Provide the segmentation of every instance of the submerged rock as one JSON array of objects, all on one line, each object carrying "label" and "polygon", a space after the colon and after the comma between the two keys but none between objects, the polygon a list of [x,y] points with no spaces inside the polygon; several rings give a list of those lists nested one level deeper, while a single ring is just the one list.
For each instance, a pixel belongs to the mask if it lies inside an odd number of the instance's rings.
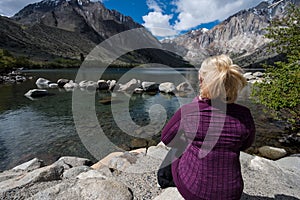
[{"label": "submerged rock", "polygon": [[49,95],[48,91],[44,89],[32,89],[34,90],[30,90],[24,95],[27,97],[35,98],[47,96]]}]

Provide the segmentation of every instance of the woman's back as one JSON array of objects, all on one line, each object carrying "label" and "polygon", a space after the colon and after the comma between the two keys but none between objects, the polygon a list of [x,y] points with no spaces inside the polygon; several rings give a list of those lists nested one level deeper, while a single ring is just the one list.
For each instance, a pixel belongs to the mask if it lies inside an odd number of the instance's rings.
[{"label": "woman's back", "polygon": [[[248,109],[242,106],[235,104],[227,104],[226,113],[222,110],[211,106],[209,101],[199,101],[184,106],[179,110],[180,114],[180,119],[174,119],[180,121],[180,129],[184,132],[189,144],[182,156],[172,164],[172,169],[175,183],[181,193],[186,191],[185,197],[194,194],[190,199],[224,199],[238,199],[242,193],[243,187],[242,177],[240,171],[239,154],[240,150],[247,148],[252,142],[254,138],[254,124],[250,113]],[[209,153],[205,156],[201,158],[201,153],[204,141],[208,143],[215,144]],[[169,142],[164,140],[164,135],[169,135],[168,131],[162,133],[162,142]],[[211,134],[209,138],[216,141],[205,140],[208,132]],[[195,110],[195,104],[199,104],[199,110]],[[198,124],[197,132],[195,134],[195,125]],[[209,132],[209,129],[214,130]]]}]

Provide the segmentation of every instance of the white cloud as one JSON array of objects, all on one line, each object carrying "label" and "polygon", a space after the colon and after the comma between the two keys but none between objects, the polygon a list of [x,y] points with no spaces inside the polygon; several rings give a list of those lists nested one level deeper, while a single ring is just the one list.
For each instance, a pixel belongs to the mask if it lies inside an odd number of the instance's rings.
[{"label": "white cloud", "polygon": [[161,37],[172,36],[177,34],[177,31],[171,26],[169,21],[174,17],[171,15],[165,15],[160,12],[159,12],[153,11],[155,12],[151,12],[147,14],[149,15],[143,16],[144,23],[143,26],[150,30],[153,35]]},{"label": "white cloud", "polygon": [[209,0],[211,1],[205,0],[177,0],[174,2],[177,8],[176,12],[180,13],[174,25],[174,29],[180,31],[187,30],[191,28],[195,27],[203,23],[207,23],[218,20],[223,20],[235,13],[243,9],[252,7],[256,5],[263,0]]},{"label": "white cloud", "polygon": [[[175,6],[174,12],[178,14],[176,19],[173,19],[174,15],[170,14],[165,14],[160,0],[147,0],[147,4],[150,11],[146,16],[142,16],[145,23],[143,25],[151,31],[153,35],[162,37],[173,36],[183,31],[189,30],[201,24],[205,23],[209,23],[217,20],[221,21],[241,10],[256,6],[260,2],[264,0],[197,0],[170,0],[171,4]],[[170,24],[171,19],[176,23]]]},{"label": "white cloud", "polygon": [[142,17],[144,21],[143,26],[150,30],[153,35],[160,37],[173,36],[177,34],[177,31],[171,26],[170,21],[173,17],[173,15],[171,14],[163,14],[163,9],[160,7],[164,6],[161,3],[154,0],[147,0],[147,3],[149,10],[153,10],[153,11]]},{"label": "white cloud", "polygon": [[162,9],[155,0],[147,0],[147,2],[146,2],[149,9],[150,10],[154,10],[156,12],[162,12]]}]

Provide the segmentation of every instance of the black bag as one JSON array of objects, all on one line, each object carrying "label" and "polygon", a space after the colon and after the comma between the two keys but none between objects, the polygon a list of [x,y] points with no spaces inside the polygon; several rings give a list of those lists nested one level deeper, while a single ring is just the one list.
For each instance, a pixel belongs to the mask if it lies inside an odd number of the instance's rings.
[{"label": "black bag", "polygon": [[176,187],[176,186],[173,180],[171,165],[171,164],[175,157],[176,159],[176,151],[175,149],[171,149],[166,156],[161,165],[158,171],[157,175],[158,183],[162,189],[169,187]]}]

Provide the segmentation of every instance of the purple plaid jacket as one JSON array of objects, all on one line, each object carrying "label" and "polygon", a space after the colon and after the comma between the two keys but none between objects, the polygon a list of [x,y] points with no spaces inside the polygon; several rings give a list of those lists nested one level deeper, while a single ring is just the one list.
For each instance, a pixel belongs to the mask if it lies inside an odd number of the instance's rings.
[{"label": "purple plaid jacket", "polygon": [[[239,158],[240,151],[249,148],[255,139],[255,127],[252,116],[248,108],[237,104],[216,104],[207,99],[205,100],[200,100],[196,97],[192,103],[182,106],[174,115],[163,129],[161,138],[162,142],[168,146],[175,148],[183,148],[183,152],[172,164],[172,173],[174,182],[182,196],[186,199],[197,200],[195,199],[212,200],[229,200],[240,199],[243,189],[243,183]],[[224,109],[224,105],[226,105],[226,111]]]}]

